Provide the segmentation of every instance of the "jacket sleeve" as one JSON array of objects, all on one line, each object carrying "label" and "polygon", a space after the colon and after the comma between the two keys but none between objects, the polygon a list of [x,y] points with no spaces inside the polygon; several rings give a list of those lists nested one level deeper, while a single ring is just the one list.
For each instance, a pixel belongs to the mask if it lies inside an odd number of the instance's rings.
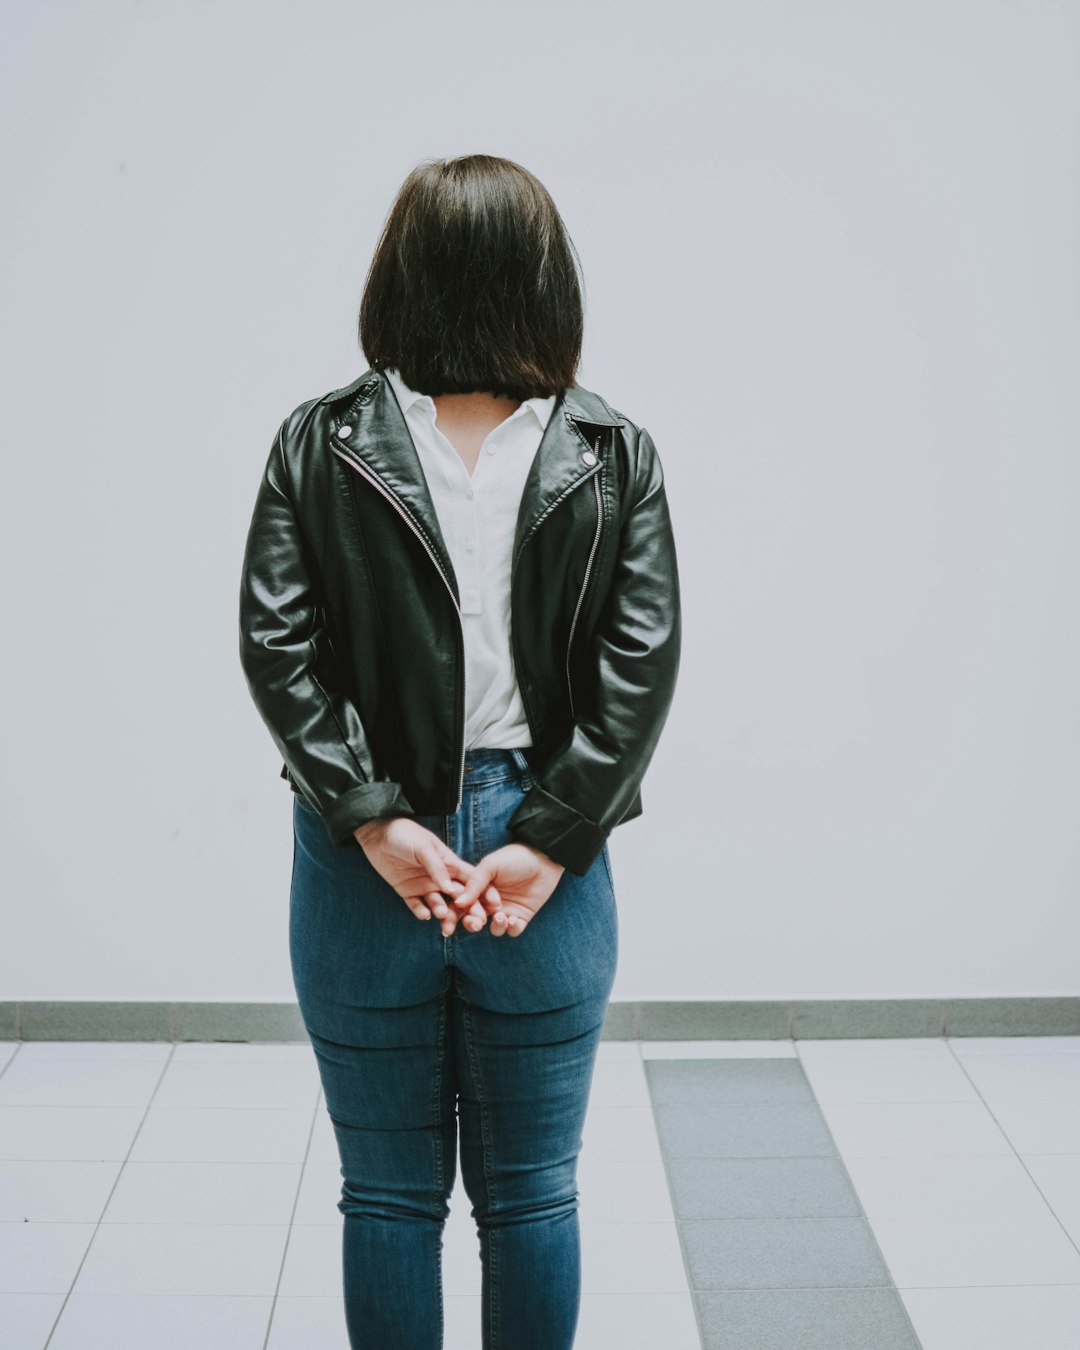
[{"label": "jacket sleeve", "polygon": [[592,698],[576,719],[568,740],[543,764],[536,781],[507,823],[511,837],[538,849],[577,875],[584,875],[637,795],[673,701],[681,648],[681,613],[677,559],[661,463],[650,434],[640,428],[640,455],[631,504],[620,529],[619,549],[611,585],[591,639]]},{"label": "jacket sleeve", "polygon": [[239,600],[239,645],[241,664],[253,700],[298,788],[321,815],[332,842],[346,844],[357,827],[371,818],[414,814],[399,783],[374,779],[374,768],[364,728],[355,706],[343,693],[289,486],[284,449],[288,418],[276,436],[256,498],[244,551]]}]

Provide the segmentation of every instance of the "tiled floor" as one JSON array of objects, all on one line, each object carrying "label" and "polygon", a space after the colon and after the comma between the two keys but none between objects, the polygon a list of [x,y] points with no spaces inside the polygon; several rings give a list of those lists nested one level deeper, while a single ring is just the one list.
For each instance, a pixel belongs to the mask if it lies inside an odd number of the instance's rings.
[{"label": "tiled floor", "polygon": [[[1077,1350],[1080,1345],[1080,1037],[767,1042],[603,1042],[579,1170],[584,1291],[576,1350]],[[0,1342],[5,1350],[174,1350],[346,1350],[340,1283],[339,1165],[309,1046],[29,1042],[0,1045]],[[447,1350],[479,1350],[480,1262],[467,1199],[458,1184],[446,1233]]]}]

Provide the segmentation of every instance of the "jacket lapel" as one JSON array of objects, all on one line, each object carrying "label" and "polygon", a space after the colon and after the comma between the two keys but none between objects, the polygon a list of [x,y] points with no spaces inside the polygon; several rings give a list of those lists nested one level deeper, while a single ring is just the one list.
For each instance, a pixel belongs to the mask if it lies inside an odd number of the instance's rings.
[{"label": "jacket lapel", "polygon": [[[356,397],[334,415],[332,435],[335,446],[348,452],[398,500],[431,541],[460,601],[456,577],[418,453],[390,383],[382,372],[373,368],[351,384],[326,396],[321,402],[333,402],[355,392]],[[603,455],[597,429],[625,424],[599,396],[576,385],[559,393],[527,475],[517,516],[513,557],[515,562],[522,545],[553,505],[565,494],[594,473]]]}]

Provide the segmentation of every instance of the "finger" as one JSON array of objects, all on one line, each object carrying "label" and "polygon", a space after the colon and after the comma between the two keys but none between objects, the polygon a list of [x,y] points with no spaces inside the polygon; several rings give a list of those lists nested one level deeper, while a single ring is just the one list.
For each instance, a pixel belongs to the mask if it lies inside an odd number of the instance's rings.
[{"label": "finger", "polygon": [[486,919],[486,915],[482,908],[478,905],[460,920],[467,929],[474,932],[478,931],[484,926]]},{"label": "finger", "polygon": [[436,846],[435,839],[417,849],[418,859],[440,890],[449,893],[458,889],[459,885],[451,876],[445,857]]},{"label": "finger", "polygon": [[489,927],[490,931],[493,936],[501,936],[505,934],[507,930],[508,916],[506,911],[500,908],[492,913],[489,923]]},{"label": "finger", "polygon": [[435,915],[440,921],[442,931],[445,937],[451,935],[455,930],[458,916],[447,906],[440,892],[433,891],[425,894],[425,899]]},{"label": "finger", "polygon": [[[493,885],[488,885],[479,897],[479,902],[489,913],[493,913],[502,906],[501,896],[497,888]],[[468,898],[463,891],[462,894],[454,898],[451,902],[459,911],[468,907]]]},{"label": "finger", "polygon": [[475,867],[465,886],[464,890],[454,898],[454,905],[459,911],[468,909],[475,904],[488,885],[493,879],[497,871],[497,866],[490,859],[490,855],[481,860]]},{"label": "finger", "polygon": [[521,935],[527,925],[527,921],[517,914],[512,914],[508,916],[508,926],[507,931],[510,936],[516,937]]},{"label": "finger", "polygon": [[419,919],[430,919],[432,916],[431,912],[419,897],[411,896],[404,897],[406,904],[413,913]]},{"label": "finger", "polygon": [[438,891],[430,891],[423,896],[429,908],[436,918],[443,919],[451,912],[442,893]]}]

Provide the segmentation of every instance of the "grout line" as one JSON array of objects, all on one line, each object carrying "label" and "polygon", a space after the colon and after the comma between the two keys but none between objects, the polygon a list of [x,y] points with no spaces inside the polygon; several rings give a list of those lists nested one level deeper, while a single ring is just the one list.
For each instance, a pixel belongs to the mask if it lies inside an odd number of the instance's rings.
[{"label": "grout line", "polygon": [[51,1327],[42,1350],[48,1350],[72,1292],[101,1226],[102,1220],[134,1148],[164,1077],[174,1057],[176,1048],[174,1044],[162,1067],[161,1073],[147,1103],[146,1108],[133,1136],[102,1209],[67,1292]]},{"label": "grout line", "polygon": [[12,1053],[0,1071],[0,1080],[6,1074],[7,1070],[17,1059],[24,1043],[21,1040],[16,1043],[16,1048]]},{"label": "grout line", "polygon": [[287,1227],[286,1238],[270,1308],[262,1350],[267,1350],[268,1346],[285,1266],[293,1231],[294,1222],[307,1165],[309,1160],[314,1132],[320,1117],[320,1104],[322,1100],[322,1088],[320,1084],[317,1094],[295,1196]]},{"label": "grout line", "polygon": [[1049,1211],[1060,1226],[1071,1246],[1080,1254],[1080,1247],[1059,1216],[1028,1167],[1023,1157],[998,1119],[993,1109],[973,1079],[964,1062],[964,1057],[959,1055],[953,1050],[949,1039],[945,1038],[949,1053],[958,1065],[1004,1138],[1012,1152],[1046,1204]]}]

